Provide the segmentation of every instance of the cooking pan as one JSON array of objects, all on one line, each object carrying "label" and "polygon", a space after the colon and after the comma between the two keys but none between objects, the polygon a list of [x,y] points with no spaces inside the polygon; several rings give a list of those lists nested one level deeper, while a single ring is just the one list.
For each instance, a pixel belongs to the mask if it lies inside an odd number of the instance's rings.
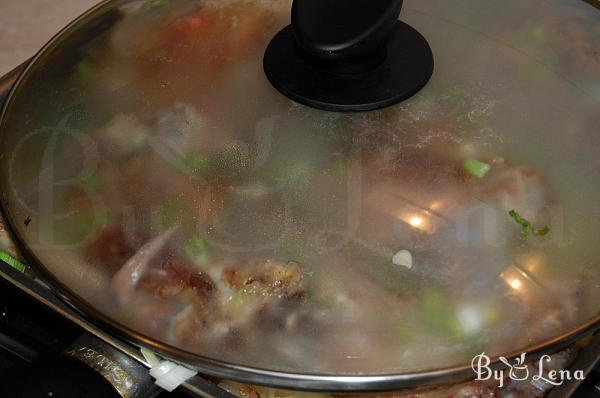
[{"label": "cooking pan", "polygon": [[544,3],[404,3],[401,22],[396,22],[403,2],[380,2],[365,9],[351,1],[344,11],[333,3],[248,1],[105,1],[74,21],[41,50],[20,76],[4,105],[0,122],[2,212],[22,254],[69,305],[114,335],[215,377],[284,388],[330,391],[379,391],[472,378],[471,359],[486,351],[494,367],[525,352],[530,360],[562,348],[600,327],[598,252],[594,239],[600,226],[594,199],[598,193],[598,39],[597,8],[583,1]]}]

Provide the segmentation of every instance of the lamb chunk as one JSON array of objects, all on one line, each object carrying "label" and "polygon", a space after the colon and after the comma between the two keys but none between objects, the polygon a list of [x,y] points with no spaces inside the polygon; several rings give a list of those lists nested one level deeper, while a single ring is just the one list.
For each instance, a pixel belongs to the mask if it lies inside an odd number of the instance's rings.
[{"label": "lamb chunk", "polygon": [[116,273],[127,260],[133,256],[142,244],[135,239],[128,238],[120,226],[114,225],[99,231],[85,249],[85,260],[90,263],[105,269],[111,274]]},{"label": "lamb chunk", "polygon": [[267,261],[261,266],[261,275],[260,280],[272,289],[274,292],[282,297],[302,297],[305,292],[305,287],[303,283],[303,275],[302,270],[298,264],[291,262],[286,263]]},{"label": "lamb chunk", "polygon": [[218,294],[218,289],[212,279],[208,274],[189,264],[169,248],[165,248],[158,257],[162,260],[150,268],[140,283],[144,290],[152,292],[156,294],[162,299],[173,299],[189,303],[198,303],[202,304],[211,300]]},{"label": "lamb chunk", "polygon": [[[220,300],[214,300],[208,303],[198,302],[193,303],[179,314],[173,322],[170,334],[174,340],[184,342],[184,344],[200,345],[209,344],[212,339],[222,340],[232,337],[232,333],[248,328],[252,329],[263,325],[284,324],[286,318],[295,308],[296,299],[304,296],[306,288],[304,283],[302,270],[298,264],[273,261],[245,261],[241,266],[235,267],[217,265],[213,267],[221,272],[212,272],[213,278],[219,274],[218,280],[209,279],[211,283],[211,292],[215,291],[215,295],[223,294],[225,289],[234,292]],[[217,290],[216,286],[225,287]]]},{"label": "lamb chunk", "polygon": [[225,267],[222,272],[222,278],[231,288],[235,289],[239,289],[246,285],[254,282],[255,278],[251,274],[248,269],[237,267]]},{"label": "lamb chunk", "polygon": [[279,262],[267,261],[262,265],[263,278],[261,278],[264,282],[273,285],[280,285],[287,286],[301,282],[303,277],[302,275],[302,271],[298,264],[293,262],[283,263]]},{"label": "lamb chunk", "polygon": [[233,290],[240,290],[249,285],[258,286],[263,290],[265,295],[275,295],[279,297],[286,297],[301,296],[305,290],[303,282],[303,273],[301,268],[297,263],[291,262],[286,263],[278,261],[267,260],[265,261],[250,261],[236,267],[231,266],[223,267],[220,275],[223,283]]}]

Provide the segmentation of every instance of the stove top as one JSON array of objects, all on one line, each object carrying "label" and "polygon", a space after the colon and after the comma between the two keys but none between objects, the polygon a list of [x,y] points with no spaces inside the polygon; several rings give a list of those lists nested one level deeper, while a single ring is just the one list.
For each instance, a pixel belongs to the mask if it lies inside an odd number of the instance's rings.
[{"label": "stove top", "polygon": [[[42,363],[61,354],[84,334],[89,333],[85,329],[59,315],[56,311],[43,304],[4,279],[0,277],[0,380],[9,375],[27,371],[35,363]],[[179,389],[171,393],[160,392],[149,396],[168,397],[187,397],[194,386],[193,382],[188,388]]]}]

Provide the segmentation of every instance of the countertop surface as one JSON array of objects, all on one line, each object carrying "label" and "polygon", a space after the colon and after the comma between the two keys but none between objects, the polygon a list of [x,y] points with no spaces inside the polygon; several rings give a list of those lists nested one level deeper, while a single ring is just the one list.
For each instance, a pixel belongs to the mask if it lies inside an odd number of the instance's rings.
[{"label": "countertop surface", "polygon": [[56,33],[72,20],[100,1],[98,0],[0,0],[0,75],[3,75],[33,55]]}]

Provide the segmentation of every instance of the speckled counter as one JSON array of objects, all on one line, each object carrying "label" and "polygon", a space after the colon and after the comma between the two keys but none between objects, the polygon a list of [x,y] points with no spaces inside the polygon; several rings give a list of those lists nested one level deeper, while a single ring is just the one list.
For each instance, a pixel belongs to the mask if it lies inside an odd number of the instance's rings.
[{"label": "speckled counter", "polygon": [[98,2],[100,0],[0,0],[0,75],[4,74],[34,54],[56,33],[70,21]]}]

